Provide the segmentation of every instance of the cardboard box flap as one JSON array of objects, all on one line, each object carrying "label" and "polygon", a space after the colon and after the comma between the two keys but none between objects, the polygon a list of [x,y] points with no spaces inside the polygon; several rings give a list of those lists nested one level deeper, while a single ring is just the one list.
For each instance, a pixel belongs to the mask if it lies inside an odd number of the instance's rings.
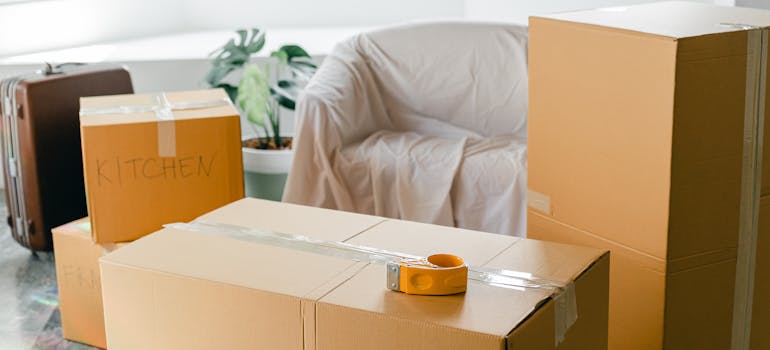
[{"label": "cardboard box flap", "polygon": [[548,15],[537,17],[615,28],[675,39],[735,31],[744,30],[743,25],[765,27],[770,21],[770,11],[766,11],[737,7],[722,7],[699,3],[674,1],[670,2],[658,2],[625,7],[614,7]]},{"label": "cardboard box flap", "polygon": [[[334,287],[337,276],[344,272],[353,273],[356,269],[355,261],[282,248],[167,228],[133,243],[130,247],[104,259],[104,263],[115,263],[189,277],[213,280],[224,283],[311,299],[320,295],[315,294]],[[243,198],[201,216],[197,220],[273,231],[282,233],[299,234],[327,240],[345,240],[381,222],[384,218],[263,200]],[[185,251],[179,258],[172,253],[176,251]]]},{"label": "cardboard box flap", "polygon": [[256,228],[290,234],[310,236],[321,239],[336,241],[343,241],[385,220],[379,217],[285,203],[249,198],[245,198],[200,216],[197,220],[215,223],[224,223],[231,225]]},{"label": "cardboard box flap", "polygon": [[[158,122],[158,117],[155,112],[149,111],[134,113],[106,113],[108,109],[126,107],[128,112],[133,106],[142,108],[159,105],[159,94],[127,94],[125,95],[117,95],[86,97],[80,99],[81,114],[80,118],[81,126],[91,126]],[[209,106],[188,109],[182,108],[176,108],[172,110],[174,120],[196,119],[222,117],[238,117],[239,113],[232,104],[223,89],[211,89],[203,90],[163,93],[169,104],[180,106],[186,103],[193,104],[206,102]]]},{"label": "cardboard box flap", "polygon": [[[350,260],[276,247],[167,228],[145,237],[115,252],[100,259],[102,264],[113,264],[154,271],[160,273],[213,281],[231,285],[297,297],[307,297],[313,294],[317,288],[349,270],[353,274],[357,262]],[[181,251],[185,254],[174,254]]]}]

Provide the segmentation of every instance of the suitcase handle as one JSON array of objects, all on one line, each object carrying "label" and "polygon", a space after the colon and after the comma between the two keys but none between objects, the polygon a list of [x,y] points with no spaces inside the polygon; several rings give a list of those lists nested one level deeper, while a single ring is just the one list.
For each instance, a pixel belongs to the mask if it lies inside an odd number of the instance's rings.
[{"label": "suitcase handle", "polygon": [[55,65],[50,64],[52,63],[45,62],[43,67],[38,73],[46,76],[56,74],[60,74],[64,72],[62,68],[69,66],[80,66],[85,65],[85,63],[79,62],[70,62],[62,63]]}]

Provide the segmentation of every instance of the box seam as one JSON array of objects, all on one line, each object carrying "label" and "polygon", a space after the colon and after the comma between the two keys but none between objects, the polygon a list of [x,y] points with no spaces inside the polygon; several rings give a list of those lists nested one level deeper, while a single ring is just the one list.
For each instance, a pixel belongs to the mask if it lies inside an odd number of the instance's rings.
[{"label": "box seam", "polygon": [[330,283],[336,280],[338,276],[340,276],[352,269],[354,269],[351,274],[336,284],[326,292],[312,300],[309,295],[311,295],[320,288],[327,284],[325,283],[315,288],[302,297],[310,300],[319,301],[326,296],[344,284],[351,279],[359,275],[360,272],[365,268],[371,265],[371,263],[366,263],[357,268],[358,264],[356,261],[352,265],[337,274],[326,283]]},{"label": "box seam", "polygon": [[347,242],[354,239],[359,236],[373,229],[383,223],[390,220],[386,218],[382,217],[376,217],[380,219],[378,222],[372,224],[351,236],[342,241],[343,242]]},{"label": "box seam", "polygon": [[521,242],[522,238],[520,238],[515,240],[515,241],[508,245],[493,256],[487,260],[482,264],[479,266],[486,266],[498,257],[518,243]]},{"label": "box seam", "polygon": [[584,234],[600,240],[604,242],[609,242],[613,244],[643,256],[657,261],[665,264],[667,260],[663,258],[657,257],[653,255],[635,248],[629,247],[629,246],[612,240],[598,235],[588,231],[566,223],[553,219],[553,218],[531,210],[529,210],[529,214],[536,215],[545,220],[559,224],[573,230],[578,231]]}]

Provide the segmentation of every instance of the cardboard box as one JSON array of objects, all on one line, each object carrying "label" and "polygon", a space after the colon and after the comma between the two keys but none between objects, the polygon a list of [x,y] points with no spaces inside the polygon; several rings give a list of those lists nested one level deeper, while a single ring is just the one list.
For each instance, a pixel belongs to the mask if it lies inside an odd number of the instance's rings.
[{"label": "cardboard box", "polygon": [[[218,348],[315,349],[555,349],[555,312],[551,291],[540,289],[514,290],[470,281],[467,293],[449,296],[416,296],[388,290],[385,285],[385,266],[219,236],[166,228],[101,259],[108,341],[110,349]],[[469,264],[521,271],[564,282],[574,281],[577,299],[577,321],[568,330],[558,349],[603,349],[607,347],[608,256],[604,251],[430,225],[252,199],[243,199],[204,216],[202,220],[299,234],[422,255],[439,252],[449,252],[464,257]]]},{"label": "cardboard box", "polygon": [[[747,30],[747,25],[765,28],[770,24],[770,12],[683,2],[664,2],[627,7],[592,10],[530,18],[530,78],[528,170],[528,233],[531,238],[585,245],[612,250],[610,302],[610,349],[730,349],[738,251],[742,173],[744,119],[764,96],[753,89],[763,80],[758,70],[759,30]],[[755,323],[752,335],[760,337],[769,326]],[[757,276],[770,272],[757,259]],[[767,311],[754,312],[756,321]],[[763,154],[770,154],[767,142]]]},{"label": "cardboard box", "polygon": [[57,276],[62,333],[64,338],[102,348],[106,348],[99,266],[98,260],[101,256],[121,247],[123,243],[102,245],[91,242],[90,219],[86,217],[52,229],[55,252],[55,261]]},{"label": "cardboard box", "polygon": [[[239,116],[222,89],[148,95],[123,95],[81,98],[81,132],[88,207],[93,227],[93,240],[100,243],[130,241],[159,229],[166,223],[190,220],[206,212],[243,197],[243,178]],[[164,96],[172,110],[152,110],[163,106]]]}]

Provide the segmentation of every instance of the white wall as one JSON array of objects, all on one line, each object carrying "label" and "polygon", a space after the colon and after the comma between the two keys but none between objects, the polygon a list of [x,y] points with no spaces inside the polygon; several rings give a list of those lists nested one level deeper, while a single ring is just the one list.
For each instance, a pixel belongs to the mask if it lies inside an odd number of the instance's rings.
[{"label": "white wall", "polygon": [[[529,16],[534,15],[550,13],[602,7],[608,7],[653,2],[662,0],[542,0],[533,1],[511,0],[465,0],[465,16],[471,19],[501,21],[507,21],[526,24]],[[725,5],[731,5],[732,0],[688,0],[709,3],[713,3]]]},{"label": "white wall", "polygon": [[464,12],[464,0],[294,0],[251,1],[245,0],[185,0],[185,16],[188,28],[203,29],[216,29],[259,26],[264,28],[287,27],[345,27],[374,26],[415,19],[432,18],[462,17]]},{"label": "white wall", "polygon": [[31,0],[22,2],[0,3],[0,57],[103,42],[178,32],[212,29],[229,29],[258,26],[264,28],[310,27],[345,27],[374,26],[414,19],[431,18],[463,17],[464,0],[232,0]]},{"label": "white wall", "polygon": [[81,45],[112,40],[153,35],[178,31],[183,28],[184,21],[182,15],[177,12],[183,0],[48,0],[0,4],[0,57],[15,54]]},{"label": "white wall", "polygon": [[747,7],[770,9],[770,0],[734,0],[736,6]]}]

